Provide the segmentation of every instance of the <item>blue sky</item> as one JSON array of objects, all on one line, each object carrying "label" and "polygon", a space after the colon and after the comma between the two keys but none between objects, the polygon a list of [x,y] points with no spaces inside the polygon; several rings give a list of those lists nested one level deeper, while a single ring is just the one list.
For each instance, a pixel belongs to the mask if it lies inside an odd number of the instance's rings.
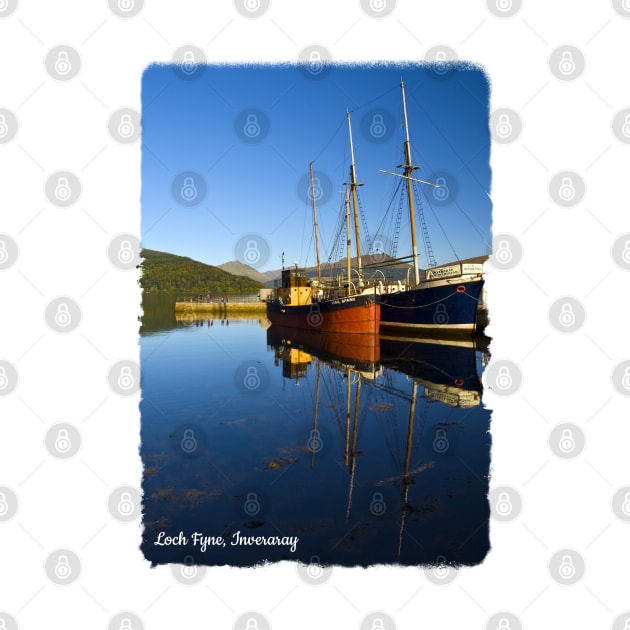
[{"label": "blue sky", "polygon": [[[378,169],[400,172],[404,136],[400,81],[405,82],[412,153],[417,178],[446,184],[447,196],[434,196],[434,188],[418,185],[433,250],[438,263],[489,253],[491,234],[489,102],[489,80],[479,68],[437,68],[412,64],[338,65],[312,68],[290,65],[211,65],[180,69],[171,65],[152,65],[144,72],[142,83],[142,246],[190,257],[214,266],[237,258],[262,271],[280,268],[282,251],[287,264],[315,264],[308,164],[314,162],[321,257],[325,262],[332,251],[350,162],[346,111],[350,109],[358,180],[363,183],[359,195],[369,238],[388,247],[399,201],[391,198],[402,179],[382,173]],[[407,217],[404,213],[397,255],[406,255],[410,248]],[[420,236],[421,267],[428,266]],[[370,245],[362,228],[363,252]],[[390,214],[383,220],[391,201]]]}]

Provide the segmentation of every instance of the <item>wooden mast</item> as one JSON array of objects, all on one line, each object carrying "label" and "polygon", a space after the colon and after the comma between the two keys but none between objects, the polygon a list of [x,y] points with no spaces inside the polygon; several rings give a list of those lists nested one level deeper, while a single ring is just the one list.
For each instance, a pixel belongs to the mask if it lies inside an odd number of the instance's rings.
[{"label": "wooden mast", "polygon": [[346,223],[347,243],[347,279],[348,283],[347,294],[349,297],[351,293],[350,287],[351,277],[351,248],[350,225],[350,206],[349,191],[346,186],[345,193]]},{"label": "wooden mast", "polygon": [[309,167],[310,168],[311,188],[311,195],[313,210],[314,231],[315,235],[316,258],[317,260],[317,278],[318,282],[321,282],[321,276],[320,255],[318,241],[318,229],[316,209],[316,202],[315,198],[314,185],[313,164],[311,161]]},{"label": "wooden mast", "polygon": [[412,252],[415,284],[419,285],[419,270],[417,244],[416,239],[415,216],[412,185],[411,181],[413,178],[411,177],[414,167],[411,162],[410,146],[405,95],[404,82],[401,81],[402,98],[404,115],[405,129],[404,158],[405,156],[404,173],[407,188],[412,248]]},{"label": "wooden mast", "polygon": [[352,133],[350,117],[350,112],[347,110],[347,115],[351,156],[350,173],[350,184],[352,192],[353,210],[355,234],[357,257],[357,269],[359,277],[358,285],[360,289],[363,285],[362,265],[361,254],[361,249],[359,227],[357,193],[355,189],[363,184],[357,183],[356,178]]}]

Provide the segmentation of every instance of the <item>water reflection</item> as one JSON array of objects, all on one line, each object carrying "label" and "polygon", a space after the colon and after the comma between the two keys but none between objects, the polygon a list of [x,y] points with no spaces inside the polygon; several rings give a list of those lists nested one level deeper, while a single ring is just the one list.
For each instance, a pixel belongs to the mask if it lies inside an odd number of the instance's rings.
[{"label": "water reflection", "polygon": [[[458,344],[364,335],[340,336],[264,327],[259,321],[234,321],[229,327],[203,321],[177,322],[168,344],[149,335],[143,338],[142,455],[145,467],[144,492],[145,525],[143,552],[154,563],[179,562],[190,556],[197,563],[245,566],[284,559],[350,566],[389,563],[416,565],[436,563],[478,564],[488,551],[489,412],[482,405],[481,371],[487,356],[473,343]],[[180,531],[190,538],[195,531],[222,538],[225,546],[215,545],[202,552],[190,539],[186,545],[155,546],[158,535],[178,537]],[[293,537],[300,538],[293,551],[286,542]],[[259,542],[241,544],[242,538]]]}]

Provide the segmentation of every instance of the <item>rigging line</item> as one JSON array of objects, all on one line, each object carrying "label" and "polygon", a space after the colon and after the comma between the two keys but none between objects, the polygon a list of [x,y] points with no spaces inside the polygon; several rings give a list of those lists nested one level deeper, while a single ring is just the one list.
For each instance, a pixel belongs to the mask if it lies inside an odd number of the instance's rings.
[{"label": "rigging line", "polygon": [[336,136],[339,131],[346,121],[346,117],[344,117],[339,124],[337,128],[333,133],[325,145],[315,157],[312,161],[315,162],[324,152]]},{"label": "rigging line", "polygon": [[382,220],[377,229],[375,233],[377,235],[381,233],[381,229],[388,215],[394,200],[398,198],[398,192],[403,180],[400,180],[396,186],[396,188],[390,199],[390,201],[385,212]]},{"label": "rigging line", "polygon": [[482,190],[487,193],[486,188],[479,180],[473,171],[469,168],[468,164],[450,142],[448,138],[444,135],[438,125],[431,119],[426,110],[416,98],[415,98],[413,94],[411,96],[433,127],[449,147],[453,153],[460,161],[462,165],[469,173],[477,183]]},{"label": "rigging line", "polygon": [[358,106],[354,109],[349,111],[352,113],[361,109],[382,98],[388,94],[394,91],[399,89],[399,85],[395,85],[395,86],[389,89],[383,93],[367,102],[362,104]]},{"label": "rigging line", "polygon": [[471,225],[482,239],[485,245],[491,249],[491,245],[488,242],[486,238],[486,234],[480,229],[472,219],[457,202],[457,200],[453,200],[458,209],[467,219],[471,224]]},{"label": "rigging line", "polygon": [[[429,200],[428,196],[425,196],[425,200],[433,215],[443,235],[450,247],[454,255],[456,260],[460,260],[459,256],[450,240],[446,231],[443,227],[435,210]],[[417,198],[418,197],[418,193],[414,185],[414,192]]]}]

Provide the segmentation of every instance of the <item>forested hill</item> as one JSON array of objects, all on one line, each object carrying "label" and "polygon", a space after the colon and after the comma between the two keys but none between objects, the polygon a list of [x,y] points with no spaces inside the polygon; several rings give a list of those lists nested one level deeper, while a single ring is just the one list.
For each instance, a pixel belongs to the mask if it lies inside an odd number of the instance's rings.
[{"label": "forested hill", "polygon": [[189,294],[210,294],[218,296],[230,294],[239,294],[256,293],[263,284],[245,276],[235,275],[224,271],[214,266],[209,265],[184,257],[148,249],[141,249],[141,255],[144,260],[141,265],[143,271],[140,281],[142,288],[147,292],[168,291]]}]

